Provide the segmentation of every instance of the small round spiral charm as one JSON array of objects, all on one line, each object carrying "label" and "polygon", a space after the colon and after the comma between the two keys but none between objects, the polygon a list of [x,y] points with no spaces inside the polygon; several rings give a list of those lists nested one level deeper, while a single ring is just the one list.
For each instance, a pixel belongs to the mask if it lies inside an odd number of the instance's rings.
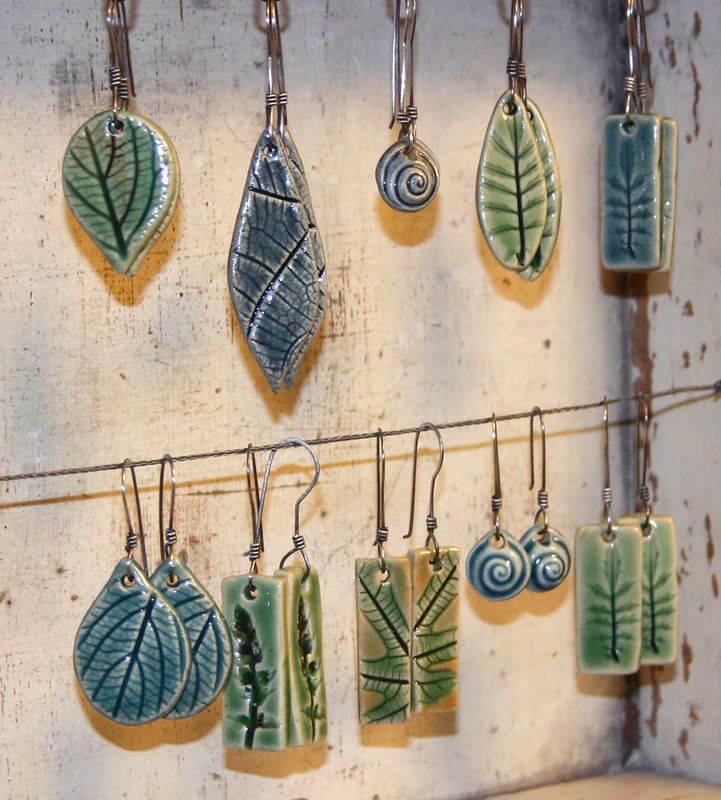
[{"label": "small round spiral charm", "polygon": [[504,600],[512,598],[523,590],[528,583],[531,571],[531,564],[526,552],[510,534],[501,529],[497,537],[493,529],[474,545],[467,558],[466,565],[467,576],[474,589],[480,594],[492,600]]},{"label": "small round spiral charm", "polygon": [[529,589],[539,592],[548,591],[555,588],[562,583],[569,573],[571,564],[571,552],[564,536],[554,528],[547,528],[547,541],[542,537],[543,527],[539,525],[534,525],[520,538],[520,543],[526,552],[531,563],[531,573],[528,585]]},{"label": "small round spiral charm", "polygon": [[410,212],[418,211],[429,204],[437,192],[439,181],[439,165],[434,155],[425,144],[418,140],[411,144],[407,138],[401,138],[387,149],[379,160],[376,169],[376,180],[381,196],[390,206],[399,211]]}]

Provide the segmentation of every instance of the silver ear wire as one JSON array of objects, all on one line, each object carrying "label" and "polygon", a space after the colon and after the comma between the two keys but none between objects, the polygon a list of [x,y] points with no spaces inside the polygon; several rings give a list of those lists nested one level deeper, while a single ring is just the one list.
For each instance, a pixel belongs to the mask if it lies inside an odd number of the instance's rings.
[{"label": "silver ear wire", "polygon": [[531,477],[529,489],[533,489],[535,482],[534,447],[534,422],[536,415],[539,421],[541,444],[541,485],[537,493],[538,503],[538,509],[535,516],[534,525],[538,525],[540,520],[543,520],[542,530],[544,535],[548,533],[549,520],[547,511],[548,507],[548,496],[546,486],[546,432],[544,419],[540,407],[536,406],[532,410],[530,418],[530,471]]},{"label": "silver ear wire", "polygon": [[268,92],[266,96],[266,125],[268,129],[277,128],[282,133],[287,123],[287,97],[285,82],[279,18],[277,4],[277,0],[262,0],[266,6],[266,27],[268,47],[267,63],[268,75]]},{"label": "silver ear wire", "polygon": [[110,46],[109,82],[113,97],[113,112],[128,110],[129,98],[136,96],[131,58],[130,53],[127,18],[125,0],[108,0],[106,11],[106,26],[108,31]]},{"label": "silver ear wire", "polygon": [[413,454],[411,502],[408,532],[403,537],[408,538],[412,535],[414,522],[414,515],[419,441],[421,433],[426,430],[434,432],[438,445],[438,458],[436,467],[431,478],[429,498],[429,507],[426,522],[427,536],[425,546],[433,545],[434,553],[431,563],[436,564],[440,557],[440,550],[435,532],[437,525],[434,508],[434,498],[436,481],[444,462],[444,445],[439,429],[430,422],[424,422],[416,429]]},{"label": "silver ear wire", "polygon": [[[125,550],[129,559],[133,558],[139,540],[141,546],[142,566],[146,574],[148,570],[147,554],[142,517],[142,511],[139,496],[139,489],[134,465],[130,459],[126,457],[121,468],[121,476],[120,489],[127,526]],[[133,487],[138,526],[136,531],[133,526],[132,517],[127,495],[126,470],[130,471]],[[128,580],[134,580],[132,576],[128,573]]]}]

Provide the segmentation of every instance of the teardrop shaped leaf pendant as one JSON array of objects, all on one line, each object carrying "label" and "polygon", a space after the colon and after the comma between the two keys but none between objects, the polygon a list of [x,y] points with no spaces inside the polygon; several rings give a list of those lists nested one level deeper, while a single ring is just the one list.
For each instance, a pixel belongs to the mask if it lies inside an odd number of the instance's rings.
[{"label": "teardrop shaped leaf pendant", "polygon": [[179,166],[175,149],[166,134],[154,123],[140,115],[123,112],[104,111],[88,120],[71,138],[63,162],[63,182],[66,199],[73,214],[116,271],[131,277],[137,273],[144,258],[169,224],[176,206],[179,189]]},{"label": "teardrop shaped leaf pendant", "polygon": [[117,722],[128,725],[143,724],[164,716],[176,705],[188,681],[191,657],[190,646],[180,617],[160,592],[152,586],[138,564],[131,559],[125,558],[119,562],[109,580],[85,615],[76,636],[74,648],[74,667],[83,691],[91,704],[101,713]]},{"label": "teardrop shaped leaf pendant", "polygon": [[218,606],[188,567],[178,559],[165,559],[149,579],[153,586],[164,595],[178,614],[186,629],[191,651],[191,663],[189,680],[177,703],[166,716],[175,719],[188,717],[198,713],[211,704],[224,687],[230,672],[232,661],[232,648],[229,630]]},{"label": "teardrop shaped leaf pendant", "polygon": [[529,115],[521,98],[509,91],[503,94],[497,103],[486,133],[478,170],[476,193],[478,217],[487,242],[496,259],[506,268],[519,271],[529,266],[537,253],[543,235],[548,205],[543,163]]},{"label": "teardrop shaped leaf pendant", "polygon": [[253,156],[235,229],[228,262],[229,290],[238,320],[252,352],[273,390],[277,392],[282,382],[288,389],[292,386],[303,356],[320,327],[325,301],[325,262],[321,241],[316,226],[303,167],[294,144],[287,131],[282,134],[273,129],[266,129],[260,137]]},{"label": "teardrop shaped leaf pendant", "polygon": [[405,212],[411,212],[423,209],[432,201],[437,192],[439,182],[440,168],[436,157],[424,143],[418,140],[413,143],[406,137],[402,137],[385,151],[379,160],[376,169],[376,182],[382,198],[394,209]]}]

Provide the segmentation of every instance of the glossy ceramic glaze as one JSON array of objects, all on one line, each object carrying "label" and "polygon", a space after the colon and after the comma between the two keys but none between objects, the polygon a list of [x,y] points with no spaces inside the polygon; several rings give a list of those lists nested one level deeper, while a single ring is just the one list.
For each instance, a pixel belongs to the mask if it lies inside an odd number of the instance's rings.
[{"label": "glossy ceramic glaze", "polygon": [[549,527],[545,534],[542,526],[534,525],[520,538],[520,543],[528,555],[531,565],[531,570],[528,585],[529,590],[541,592],[548,591],[555,588],[563,582],[569,573],[571,565],[571,552],[565,537],[557,530]]},{"label": "glossy ceramic glaze", "polygon": [[[656,665],[673,663],[677,658],[678,622],[677,542],[673,518],[665,516],[651,516],[648,527],[643,527],[642,638],[641,665]],[[641,526],[645,523],[645,514],[619,518],[618,524],[633,524]]]},{"label": "glossy ceramic glaze", "polygon": [[275,576],[286,583],[285,602],[285,616],[288,653],[289,693],[289,742],[291,746],[305,745],[324,740],[327,735],[327,711],[323,653],[322,618],[320,587],[316,569],[311,567],[307,578],[304,582],[305,566],[292,565],[276,571]]},{"label": "glossy ceramic glaze", "polygon": [[491,600],[506,600],[515,596],[527,586],[531,571],[531,566],[528,556],[522,546],[506,531],[501,530],[502,544],[496,544],[494,531],[492,530],[486,534],[471,548],[466,561],[466,571],[468,579],[475,591]]},{"label": "glossy ceramic glaze", "polygon": [[359,717],[361,724],[406,722],[410,713],[411,690],[410,627],[412,597],[410,563],[406,557],[386,558],[387,573],[382,576],[378,559],[357,559],[355,564],[357,621],[357,646],[359,685]]},{"label": "glossy ceramic glaze", "polygon": [[661,272],[668,272],[672,266],[675,223],[677,170],[678,158],[678,126],[676,120],[671,118],[664,118],[662,123],[663,137],[663,159],[662,163],[663,183],[663,212],[662,235],[662,259]]},{"label": "glossy ceramic glaze", "polygon": [[418,139],[412,145],[408,138],[403,137],[389,147],[380,158],[376,168],[376,182],[382,198],[394,209],[406,212],[414,212],[426,207],[433,199],[437,193],[440,177],[440,169],[437,159],[427,146]]},{"label": "glossy ceramic glaze", "polygon": [[576,565],[576,612],[579,671],[587,673],[626,674],[637,671],[641,652],[642,555],[642,535],[640,527],[633,525],[613,525],[613,539],[607,542],[604,535],[608,527],[604,524],[578,527],[576,537],[575,559]]},{"label": "glossy ceramic glaze", "polygon": [[150,578],[151,584],[162,593],[178,614],[185,627],[191,651],[190,675],[186,686],[176,705],[166,716],[170,718],[184,718],[200,712],[212,703],[222,690],[228,678],[232,662],[232,648],[229,630],[218,606],[189,568],[180,559],[165,559]]},{"label": "glossy ceramic glaze", "polygon": [[285,622],[287,583],[280,578],[262,575],[253,576],[254,591],[249,589],[249,579],[246,575],[223,579],[222,587],[223,610],[230,629],[233,645],[233,664],[224,695],[224,711],[223,738],[226,747],[250,750],[283,750],[289,746],[288,639]]},{"label": "glossy ceramic glaze", "polygon": [[131,559],[124,558],[120,562],[84,617],[76,635],[74,649],[74,666],[80,684],[87,698],[96,710],[115,721],[127,725],[136,725],[149,722],[165,715],[175,707],[189,679],[191,656],[189,641],[179,616],[163,595],[151,584],[138,564]]},{"label": "glossy ceramic glaze", "polygon": [[144,258],[172,219],[179,193],[180,177],[177,154],[167,135],[153,122],[139,115],[123,112],[104,111],[88,120],[71,138],[63,162],[63,183],[66,199],[73,214],[115,270],[131,277],[138,271]]},{"label": "glossy ceramic glaze", "polygon": [[273,390],[277,391],[281,385],[292,386],[303,356],[320,327],[325,301],[325,264],[321,241],[316,226],[302,163],[289,133],[268,129],[260,136],[252,159],[236,224],[228,262],[228,281],[230,294],[239,323],[254,356]]},{"label": "glossy ceramic glaze", "polygon": [[443,547],[439,549],[438,563],[431,563],[436,552],[425,548],[416,549],[409,551],[412,579],[411,694],[411,708],[413,713],[431,710],[447,711],[456,708],[458,703],[457,678],[459,600],[458,595],[460,550],[454,547]]},{"label": "glossy ceramic glaze", "polygon": [[628,124],[624,115],[611,115],[604,120],[601,185],[602,228],[601,233],[603,263],[607,269],[621,271],[650,271],[661,267],[663,210],[662,206],[663,184],[662,168],[663,140],[662,119],[655,115],[631,115]]}]

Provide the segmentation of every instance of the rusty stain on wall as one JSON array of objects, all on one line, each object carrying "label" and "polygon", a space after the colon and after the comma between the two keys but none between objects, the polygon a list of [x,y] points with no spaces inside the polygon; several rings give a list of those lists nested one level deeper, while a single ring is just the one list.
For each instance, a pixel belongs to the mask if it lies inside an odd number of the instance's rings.
[{"label": "rusty stain on wall", "polygon": [[688,641],[686,634],[684,634],[682,642],[681,653],[683,668],[683,682],[688,683],[690,676],[690,667],[693,661],[693,651]]},{"label": "rusty stain on wall", "polygon": [[715,552],[715,545],[712,533],[712,522],[709,514],[706,514],[704,520],[704,526],[707,534],[706,549],[706,555],[709,565],[712,563]]}]

